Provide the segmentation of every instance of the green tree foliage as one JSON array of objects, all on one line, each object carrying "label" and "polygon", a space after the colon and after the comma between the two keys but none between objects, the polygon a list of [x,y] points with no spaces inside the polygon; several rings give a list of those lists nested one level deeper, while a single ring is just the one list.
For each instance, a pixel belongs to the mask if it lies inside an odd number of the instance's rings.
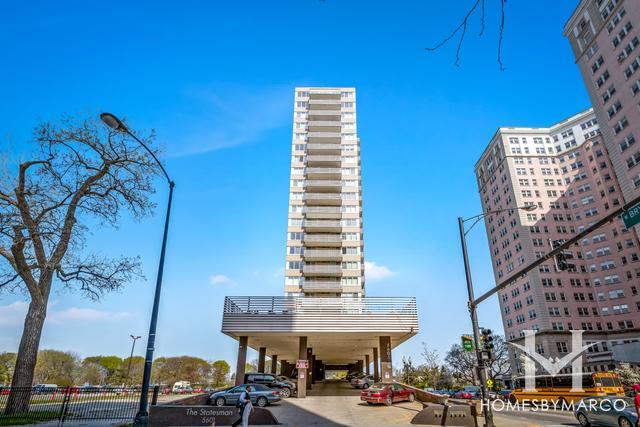
[{"label": "green tree foliage", "polygon": [[228,377],[230,370],[230,365],[226,361],[222,360],[217,360],[211,364],[212,368],[212,386],[215,388],[219,388],[224,386],[228,384]]},{"label": "green tree foliage", "polygon": [[142,383],[142,379],[143,375],[145,358],[141,356],[133,356],[132,358],[127,357],[123,361],[119,372],[120,382],[124,384],[131,385],[138,385]]},{"label": "green tree foliage", "polygon": [[159,384],[171,385],[178,381],[188,381],[193,385],[208,385],[211,381],[211,375],[212,367],[206,360],[195,357],[187,356],[180,356],[178,357],[163,357],[157,358],[154,362],[154,381]]},{"label": "green tree foliage", "polygon": [[56,384],[59,386],[65,386],[74,385],[75,381],[75,377],[79,363],[78,357],[74,354],[70,352],[65,352],[54,350],[40,350],[38,354],[35,370],[34,377],[36,383]]},{"label": "green tree foliage", "polygon": [[16,353],[4,352],[0,354],[0,384],[5,385],[10,384],[12,379],[13,374],[17,355]]},{"label": "green tree foliage", "polygon": [[119,357],[114,355],[110,356],[105,356],[100,355],[96,356],[92,356],[88,357],[83,360],[83,364],[95,363],[96,364],[104,369],[106,373],[104,380],[105,384],[118,384],[122,382],[121,369],[123,364],[123,360]]},{"label": "green tree foliage", "polygon": [[104,385],[107,377],[107,372],[105,368],[101,365],[97,363],[88,361],[87,363],[86,358],[78,369],[77,382],[78,384],[97,385]]}]

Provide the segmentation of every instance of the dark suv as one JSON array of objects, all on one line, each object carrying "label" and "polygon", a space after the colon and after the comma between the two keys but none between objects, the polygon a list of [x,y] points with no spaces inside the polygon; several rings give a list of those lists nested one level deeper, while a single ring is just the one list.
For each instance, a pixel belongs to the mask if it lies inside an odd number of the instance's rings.
[{"label": "dark suv", "polygon": [[282,397],[287,398],[292,395],[292,389],[290,384],[283,382],[278,380],[275,375],[271,374],[261,373],[246,373],[245,375],[244,382],[247,384],[262,384],[270,388],[279,390]]}]

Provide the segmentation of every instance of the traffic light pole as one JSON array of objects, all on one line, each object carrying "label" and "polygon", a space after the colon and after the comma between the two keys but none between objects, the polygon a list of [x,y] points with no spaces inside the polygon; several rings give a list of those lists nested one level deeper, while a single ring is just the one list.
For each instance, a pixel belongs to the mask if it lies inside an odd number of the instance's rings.
[{"label": "traffic light pole", "polygon": [[458,219],[462,251],[464,263],[467,288],[469,301],[468,305],[472,324],[478,371],[478,376],[480,381],[482,396],[482,401],[487,404],[486,408],[483,406],[485,417],[485,427],[495,427],[493,420],[493,416],[488,396],[486,369],[485,363],[482,357],[482,350],[480,344],[480,334],[477,316],[476,306],[474,303],[474,294],[471,275],[466,242],[466,234],[464,228],[464,219],[460,217]]}]

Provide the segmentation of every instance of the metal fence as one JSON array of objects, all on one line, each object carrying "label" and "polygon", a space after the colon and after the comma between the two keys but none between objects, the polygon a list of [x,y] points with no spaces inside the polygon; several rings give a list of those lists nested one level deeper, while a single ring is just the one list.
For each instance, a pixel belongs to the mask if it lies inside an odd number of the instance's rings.
[{"label": "metal fence", "polygon": [[[141,387],[128,388],[118,387],[59,387],[29,388],[0,388],[0,426],[29,422],[35,422],[59,420],[59,426],[70,420],[132,420],[137,412],[141,393]],[[158,386],[150,390],[150,400],[152,405],[157,404]],[[11,398],[13,410],[7,407]]]}]

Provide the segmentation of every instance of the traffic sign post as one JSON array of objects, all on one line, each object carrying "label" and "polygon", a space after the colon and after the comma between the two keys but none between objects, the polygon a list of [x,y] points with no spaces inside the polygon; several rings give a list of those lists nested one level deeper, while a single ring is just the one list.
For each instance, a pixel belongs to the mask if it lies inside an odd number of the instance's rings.
[{"label": "traffic sign post", "polygon": [[622,213],[622,218],[627,229],[631,229],[634,226],[640,223],[640,204],[636,204],[636,205],[632,207],[626,211]]}]

